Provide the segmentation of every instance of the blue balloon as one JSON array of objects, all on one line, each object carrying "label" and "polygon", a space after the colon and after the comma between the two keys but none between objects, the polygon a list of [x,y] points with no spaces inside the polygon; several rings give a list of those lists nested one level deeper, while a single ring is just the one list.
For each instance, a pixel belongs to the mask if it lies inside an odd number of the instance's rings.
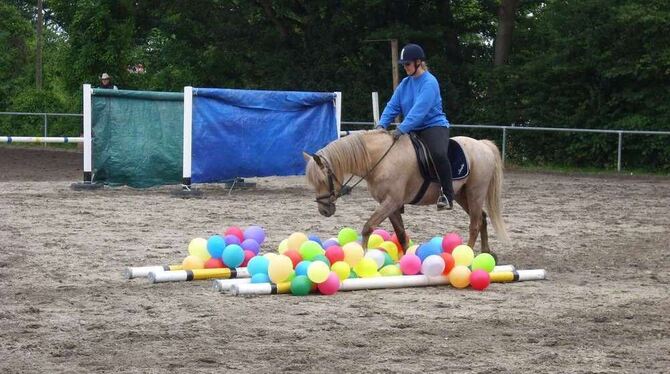
[{"label": "blue balloon", "polygon": [[442,252],[441,242],[440,245],[433,241],[429,241],[420,245],[415,254],[421,259],[422,263],[425,259],[425,258],[431,255],[440,255]]},{"label": "blue balloon", "polygon": [[236,268],[241,265],[244,260],[245,254],[244,256],[244,251],[241,246],[235,244],[231,244],[226,246],[222,254],[222,259],[225,265],[232,269]]},{"label": "blue balloon", "polygon": [[303,260],[296,265],[295,270],[296,276],[304,275],[305,277],[307,274],[307,272],[309,265],[313,262],[308,260]]},{"label": "blue balloon", "polygon": [[308,236],[308,240],[310,240],[316,242],[323,247],[321,239],[316,235],[314,234],[309,234]]},{"label": "blue balloon", "polygon": [[270,283],[270,280],[268,275],[264,273],[260,273],[253,275],[251,278],[251,283]]},{"label": "blue balloon", "polygon": [[251,258],[247,266],[247,270],[252,276],[258,274],[268,274],[268,269],[269,261],[266,257],[262,256],[256,256]]},{"label": "blue balloon", "polygon": [[434,237],[429,241],[433,244],[431,245],[436,245],[442,248],[442,245],[443,237],[435,236],[437,237]]},{"label": "blue balloon", "polygon": [[221,259],[223,251],[226,245],[224,240],[221,236],[217,235],[213,235],[208,238],[207,243],[207,247],[208,251],[212,258]]}]

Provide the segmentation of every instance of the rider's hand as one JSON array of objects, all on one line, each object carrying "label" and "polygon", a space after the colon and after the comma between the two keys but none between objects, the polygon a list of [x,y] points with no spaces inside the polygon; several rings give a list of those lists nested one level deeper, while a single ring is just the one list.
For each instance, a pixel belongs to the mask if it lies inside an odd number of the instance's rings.
[{"label": "rider's hand", "polygon": [[392,137],[393,135],[394,140],[397,140],[403,133],[398,129],[394,129],[391,133]]}]

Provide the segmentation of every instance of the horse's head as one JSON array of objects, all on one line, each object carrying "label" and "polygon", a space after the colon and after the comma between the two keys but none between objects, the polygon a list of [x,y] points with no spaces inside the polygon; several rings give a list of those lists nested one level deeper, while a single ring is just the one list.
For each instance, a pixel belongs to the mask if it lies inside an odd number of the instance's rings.
[{"label": "horse's head", "polygon": [[307,163],[306,170],[306,176],[308,181],[316,191],[316,201],[318,205],[318,209],[321,215],[328,217],[332,216],[336,210],[335,202],[339,195],[335,185],[338,182],[330,167],[322,157],[318,155],[312,155],[302,152]]}]

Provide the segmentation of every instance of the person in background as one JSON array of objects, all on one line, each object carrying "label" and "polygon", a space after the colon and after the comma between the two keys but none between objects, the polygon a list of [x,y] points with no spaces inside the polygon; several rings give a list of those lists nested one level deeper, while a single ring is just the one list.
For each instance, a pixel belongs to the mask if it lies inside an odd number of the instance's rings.
[{"label": "person in background", "polygon": [[428,148],[437,172],[441,185],[441,192],[437,202],[437,210],[451,210],[453,206],[453,192],[451,166],[448,157],[449,131],[449,123],[442,108],[442,100],[438,81],[428,70],[423,49],[418,44],[407,44],[401,51],[399,63],[402,64],[407,75],[398,86],[386,106],[380,119],[378,127],[386,129],[398,115],[402,114],[404,119],[392,133],[395,140],[401,136],[410,132],[415,132]]},{"label": "person in background", "polygon": [[117,86],[112,83],[111,78],[107,73],[103,73],[100,77],[100,88],[107,89],[113,89],[118,90]]}]

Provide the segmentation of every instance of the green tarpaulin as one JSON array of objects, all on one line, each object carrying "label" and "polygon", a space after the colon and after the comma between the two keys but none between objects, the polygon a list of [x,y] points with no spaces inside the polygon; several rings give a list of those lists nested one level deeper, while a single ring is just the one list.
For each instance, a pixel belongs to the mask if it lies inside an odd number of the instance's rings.
[{"label": "green tarpaulin", "polygon": [[127,185],[133,187],[149,187],[159,185],[180,183],[182,175],[183,129],[183,93],[156,92],[100,89],[94,89],[92,97],[93,167],[93,181],[113,185]]}]

